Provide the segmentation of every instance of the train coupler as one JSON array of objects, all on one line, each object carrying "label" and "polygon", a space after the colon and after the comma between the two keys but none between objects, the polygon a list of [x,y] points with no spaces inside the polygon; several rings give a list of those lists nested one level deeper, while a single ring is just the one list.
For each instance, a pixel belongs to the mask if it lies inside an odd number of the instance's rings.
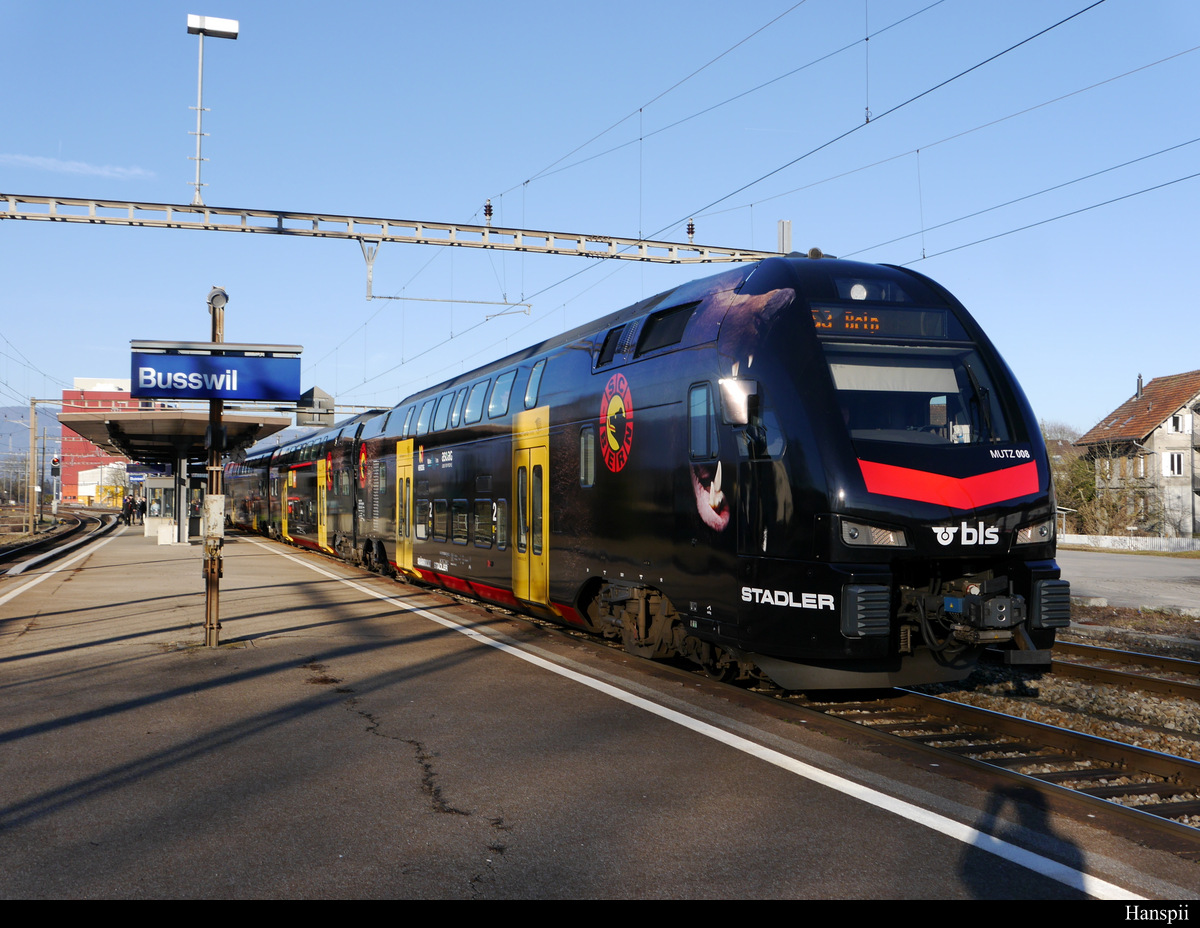
[{"label": "train coupler", "polygon": [[954,625],[952,629],[955,639],[973,646],[986,646],[1011,641],[1013,637],[1012,631],[1004,629],[981,629],[963,625]]},{"label": "train coupler", "polygon": [[1002,651],[1004,665],[1014,665],[1024,667],[1033,667],[1050,668],[1052,661],[1052,651],[1048,649],[1040,649],[1035,645],[1024,625],[1013,630],[1013,637],[1014,647]]}]

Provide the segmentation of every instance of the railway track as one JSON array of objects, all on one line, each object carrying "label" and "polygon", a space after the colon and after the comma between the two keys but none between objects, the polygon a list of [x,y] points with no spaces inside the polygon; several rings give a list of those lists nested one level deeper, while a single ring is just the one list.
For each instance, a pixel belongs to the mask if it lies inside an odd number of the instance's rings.
[{"label": "railway track", "polygon": [[1066,642],[1058,642],[1054,650],[1053,673],[1095,683],[1131,687],[1145,692],[1200,701],[1200,662],[1104,647]]},{"label": "railway track", "polygon": [[[1163,844],[1181,856],[1200,861],[1200,761],[1132,744],[912,690],[898,689],[874,699],[820,701],[803,694],[760,690],[761,697],[814,711],[826,718],[870,730],[872,734],[1018,784],[1108,812],[1157,835]],[[1073,661],[1055,659],[1053,673],[1085,685],[1115,686],[1183,701],[1195,700],[1199,691],[1200,663],[1156,655],[1064,643],[1054,646]],[[1200,744],[1200,735],[1177,731],[1170,734]],[[545,629],[563,633],[563,628],[538,621]],[[1101,665],[1116,664],[1130,668],[1121,672]],[[680,667],[681,672],[694,676],[700,672]],[[595,643],[591,636],[571,635]]]},{"label": "railway track", "polygon": [[799,697],[800,706],[864,727],[879,736],[979,768],[1046,793],[1067,793],[1079,801],[1092,802],[1165,836],[1175,851],[1200,861],[1200,762],[940,697],[899,689],[877,700],[819,701]]},{"label": "railway track", "polygon": [[47,533],[31,541],[0,547],[0,576],[6,577],[17,576],[27,569],[60,556],[98,535],[106,532],[117,525],[117,518],[114,514],[82,511],[65,516],[62,521],[67,524],[62,530]]},{"label": "railway track", "polygon": [[[766,690],[757,692],[762,698],[816,712],[828,719],[870,730],[873,736],[899,743],[950,762],[968,765],[997,777],[1096,809],[1102,809],[1155,834],[1163,844],[1182,856],[1200,861],[1200,762],[1128,743],[916,691],[898,689],[871,699],[815,699],[800,693]],[[1083,646],[1062,646],[1063,653],[1086,657],[1097,664],[1101,658],[1139,668],[1135,671],[1091,673],[1092,667],[1056,660],[1053,673],[1077,680],[1080,685],[1113,685],[1168,696],[1175,700],[1191,699],[1189,684],[1159,679],[1146,673],[1198,676],[1200,665],[1169,658]],[[594,637],[535,620],[543,629],[603,647]],[[1175,731],[1174,735],[1200,742],[1200,736]],[[700,675],[693,667],[677,669],[688,676]]]}]

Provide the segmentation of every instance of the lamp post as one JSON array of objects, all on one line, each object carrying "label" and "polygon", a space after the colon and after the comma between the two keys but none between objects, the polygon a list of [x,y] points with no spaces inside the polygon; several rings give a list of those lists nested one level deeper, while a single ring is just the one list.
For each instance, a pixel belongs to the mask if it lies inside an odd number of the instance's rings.
[{"label": "lamp post", "polygon": [[[222,425],[223,400],[216,398],[209,400],[207,486],[203,521],[205,558],[204,569],[206,592],[206,647],[219,646],[219,581],[222,570],[221,550],[223,545],[223,528],[224,510],[222,456],[224,448],[224,433]],[[228,295],[222,288],[214,287],[206,298],[212,318],[212,341],[215,345],[223,342],[224,322],[224,309],[228,301]]]},{"label": "lamp post", "polygon": [[239,24],[237,20],[226,19],[189,14],[187,20],[187,32],[199,36],[199,58],[197,103],[195,108],[197,113],[196,146],[196,178],[194,182],[195,192],[192,205],[202,206],[201,189],[201,164],[203,160],[201,156],[202,128],[202,114],[204,110],[202,103],[203,61],[203,47],[205,35],[236,40],[238,36]]}]

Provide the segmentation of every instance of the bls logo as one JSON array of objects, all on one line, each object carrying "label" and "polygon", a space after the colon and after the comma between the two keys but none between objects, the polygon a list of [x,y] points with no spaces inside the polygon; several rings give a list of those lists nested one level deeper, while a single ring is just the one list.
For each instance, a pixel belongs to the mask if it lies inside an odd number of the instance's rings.
[{"label": "bls logo", "polygon": [[933,530],[937,541],[944,546],[954,543],[956,533],[961,530],[960,545],[990,545],[999,543],[999,531],[995,526],[989,527],[980,521],[976,527],[963,522],[958,526],[934,526]]}]

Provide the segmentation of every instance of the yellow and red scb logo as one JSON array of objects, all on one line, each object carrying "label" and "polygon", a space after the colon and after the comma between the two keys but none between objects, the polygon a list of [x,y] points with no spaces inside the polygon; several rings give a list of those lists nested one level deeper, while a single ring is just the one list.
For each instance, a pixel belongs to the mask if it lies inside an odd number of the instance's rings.
[{"label": "yellow and red scb logo", "polygon": [[616,473],[623,469],[629,457],[633,433],[633,406],[629,385],[624,375],[615,372],[609,380],[603,393],[600,410],[601,452],[604,462],[611,472]]}]

